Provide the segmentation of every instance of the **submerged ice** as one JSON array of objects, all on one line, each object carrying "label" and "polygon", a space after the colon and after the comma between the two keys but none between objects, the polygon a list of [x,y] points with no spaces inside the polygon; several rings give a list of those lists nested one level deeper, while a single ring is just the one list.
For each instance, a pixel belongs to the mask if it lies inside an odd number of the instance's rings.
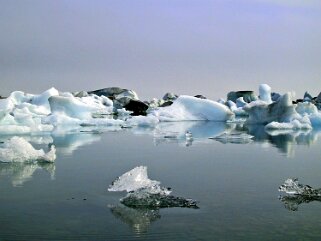
[{"label": "submerged ice", "polygon": [[128,207],[139,208],[154,208],[175,207],[179,207],[198,208],[197,202],[191,199],[187,199],[170,195],[171,189],[169,188],[161,187],[159,181],[151,180],[148,178],[147,171],[147,167],[143,166],[139,166],[129,171],[122,175],[112,182],[107,191],[125,191],[129,193],[119,201],[123,204]]}]

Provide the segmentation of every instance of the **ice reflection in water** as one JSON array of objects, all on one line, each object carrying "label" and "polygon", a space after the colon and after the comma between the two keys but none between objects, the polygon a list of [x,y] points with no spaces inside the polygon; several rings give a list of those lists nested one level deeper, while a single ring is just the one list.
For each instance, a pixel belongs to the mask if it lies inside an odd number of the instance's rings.
[{"label": "ice reflection in water", "polygon": [[[158,124],[153,131],[154,141],[155,145],[166,143],[174,143],[181,144],[186,146],[190,146],[194,143],[204,142],[208,142],[208,138],[214,136],[221,134],[225,131],[231,129],[232,125],[221,122],[205,121],[187,121],[185,122],[163,122]],[[191,133],[191,138],[188,136],[186,136],[186,133]]]},{"label": "ice reflection in water", "polygon": [[10,177],[13,186],[16,187],[23,186],[25,182],[31,180],[34,174],[37,170],[43,170],[49,173],[52,180],[54,180],[55,176],[55,164],[53,163],[0,163],[0,176],[3,176]]},{"label": "ice reflection in water", "polygon": [[82,146],[90,145],[101,140],[101,136],[99,132],[91,131],[93,132],[85,131],[87,132],[70,133],[62,134],[62,133],[58,135],[58,134],[53,135],[53,142],[52,144],[56,146],[57,152],[58,153],[63,155],[67,155],[71,156],[74,152]]},{"label": "ice reflection in water", "polygon": [[137,209],[127,207],[123,205],[119,205],[115,206],[109,206],[111,212],[115,217],[119,219],[124,223],[130,226],[136,234],[138,234],[147,233],[148,229],[152,222],[153,222],[161,218],[161,216],[158,209],[157,209],[135,208]]},{"label": "ice reflection in water", "polygon": [[291,211],[298,211],[299,204],[300,205],[304,203],[309,203],[313,201],[316,201],[321,202],[321,197],[317,196],[313,197],[298,195],[294,195],[296,196],[281,196],[279,197],[280,201],[282,201],[286,209],[287,209]]}]

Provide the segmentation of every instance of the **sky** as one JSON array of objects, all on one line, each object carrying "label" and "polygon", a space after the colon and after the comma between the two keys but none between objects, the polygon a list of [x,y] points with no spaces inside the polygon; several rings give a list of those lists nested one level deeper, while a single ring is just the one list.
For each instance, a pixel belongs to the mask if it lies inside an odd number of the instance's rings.
[{"label": "sky", "polygon": [[167,92],[192,95],[202,94],[211,99],[224,98],[230,90],[253,90],[257,92],[259,83],[269,84],[273,91],[283,93],[295,90],[297,98],[301,98],[306,90],[316,97],[321,90],[321,0],[315,0],[83,0],[0,0],[0,95],[5,96],[16,89],[31,93],[40,93],[51,87],[64,91],[92,90],[114,86],[136,90],[141,99],[160,98]]}]

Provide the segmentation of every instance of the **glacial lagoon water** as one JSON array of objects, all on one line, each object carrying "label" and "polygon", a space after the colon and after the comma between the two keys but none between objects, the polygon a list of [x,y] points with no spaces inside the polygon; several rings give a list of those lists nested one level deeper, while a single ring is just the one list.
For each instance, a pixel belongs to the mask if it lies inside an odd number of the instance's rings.
[{"label": "glacial lagoon water", "polygon": [[[321,132],[317,130],[293,132],[265,132],[264,126],[248,126],[211,122],[178,122],[176,123],[160,123],[156,128],[144,127],[136,127],[128,129],[105,129],[85,128],[23,137],[37,148],[48,150],[50,145],[56,145],[57,157],[55,163],[0,163],[0,240],[319,240],[321,236],[321,203],[317,201],[306,203],[294,200],[279,199],[287,194],[277,192],[278,188],[287,178],[298,177],[300,182],[316,187],[321,187]],[[150,179],[160,181],[164,187],[172,187],[173,195],[198,200],[199,209],[185,208],[137,209],[126,207],[118,201],[126,194],[121,192],[108,192],[108,187],[115,178],[137,166],[147,166]],[[218,140],[208,139],[225,132],[240,132],[255,136],[249,140]],[[187,140],[184,133],[189,130],[194,137]],[[4,141],[11,136],[1,136],[0,141]]]}]

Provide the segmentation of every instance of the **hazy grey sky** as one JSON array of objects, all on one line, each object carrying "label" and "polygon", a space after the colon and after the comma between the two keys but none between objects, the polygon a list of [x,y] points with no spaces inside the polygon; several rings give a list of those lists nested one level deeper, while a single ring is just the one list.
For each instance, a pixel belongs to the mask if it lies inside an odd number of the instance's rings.
[{"label": "hazy grey sky", "polygon": [[228,90],[257,90],[259,83],[267,83],[276,91],[283,92],[294,90],[300,98],[306,89],[316,96],[321,90],[321,1],[303,0],[141,0],[0,0],[0,95],[6,95],[14,90],[21,90],[33,93],[39,93],[53,86],[62,91],[91,90],[111,86],[118,86],[136,90],[141,98],[162,97],[165,92],[170,91],[180,94],[203,94],[211,98],[225,97]]}]

